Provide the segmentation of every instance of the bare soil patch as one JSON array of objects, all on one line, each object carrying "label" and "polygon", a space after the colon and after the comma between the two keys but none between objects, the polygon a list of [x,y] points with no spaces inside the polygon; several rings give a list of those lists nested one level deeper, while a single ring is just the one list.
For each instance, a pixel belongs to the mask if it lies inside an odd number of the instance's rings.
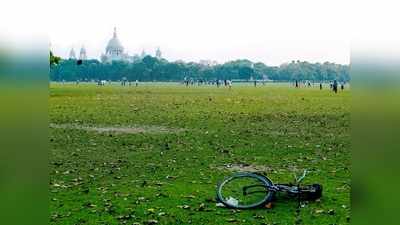
[{"label": "bare soil patch", "polygon": [[222,166],[217,168],[227,170],[234,172],[271,172],[273,169],[267,166],[259,165],[254,165],[243,163],[239,163],[235,164],[225,164]]},{"label": "bare soil patch", "polygon": [[160,126],[131,126],[127,127],[117,126],[109,126],[99,127],[91,126],[87,126],[76,124],[57,124],[51,123],[49,128],[64,129],[69,129],[82,130],[95,132],[102,133],[118,133],[122,134],[124,133],[128,134],[145,133],[176,133],[184,131],[184,129],[180,128],[171,128]]}]

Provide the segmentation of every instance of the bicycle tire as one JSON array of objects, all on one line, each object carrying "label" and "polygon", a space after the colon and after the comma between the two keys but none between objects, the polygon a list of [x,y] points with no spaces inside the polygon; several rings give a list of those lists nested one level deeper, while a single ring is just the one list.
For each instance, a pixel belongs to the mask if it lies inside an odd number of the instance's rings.
[{"label": "bicycle tire", "polygon": [[238,205],[232,204],[223,196],[222,191],[223,188],[226,184],[235,179],[246,178],[253,178],[261,182],[266,188],[273,185],[272,181],[267,177],[253,173],[236,173],[231,176],[227,177],[221,182],[218,184],[217,189],[217,200],[222,203],[227,207],[229,208],[242,209],[248,209],[255,208],[266,205],[267,204],[272,201],[272,200],[274,196],[275,192],[273,191],[268,190],[268,191],[264,198],[257,202],[252,204],[246,205]]}]

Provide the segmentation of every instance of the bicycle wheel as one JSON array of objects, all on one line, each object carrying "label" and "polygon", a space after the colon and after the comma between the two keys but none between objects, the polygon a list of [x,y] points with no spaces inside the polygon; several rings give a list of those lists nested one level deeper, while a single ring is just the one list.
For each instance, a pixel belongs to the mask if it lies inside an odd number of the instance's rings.
[{"label": "bicycle wheel", "polygon": [[230,208],[245,209],[255,208],[266,204],[272,200],[274,192],[268,190],[268,187],[273,185],[271,181],[266,177],[252,173],[237,173],[225,179],[218,185],[217,190],[217,199],[221,202],[226,206]]}]

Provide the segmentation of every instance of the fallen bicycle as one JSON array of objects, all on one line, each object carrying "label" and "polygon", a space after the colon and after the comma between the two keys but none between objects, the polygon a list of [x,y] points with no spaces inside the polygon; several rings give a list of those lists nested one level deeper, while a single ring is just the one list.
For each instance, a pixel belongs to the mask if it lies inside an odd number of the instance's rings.
[{"label": "fallen bicycle", "polygon": [[306,185],[300,185],[301,181],[305,178],[307,171],[305,170],[302,176],[298,178],[296,176],[295,184],[275,184],[266,176],[256,173],[251,173],[247,172],[243,173],[236,173],[224,179],[217,187],[217,200],[227,207],[238,209],[249,209],[270,205],[274,198],[276,193],[281,192],[287,193],[288,195],[297,199],[300,206],[300,201],[305,200],[310,201],[319,199],[322,195],[322,185],[318,184]]}]

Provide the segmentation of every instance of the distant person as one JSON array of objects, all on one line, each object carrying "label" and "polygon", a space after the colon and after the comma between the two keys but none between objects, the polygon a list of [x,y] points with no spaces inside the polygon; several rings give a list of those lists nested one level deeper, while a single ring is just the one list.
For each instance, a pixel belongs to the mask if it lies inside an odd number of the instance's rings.
[{"label": "distant person", "polygon": [[322,90],[322,84],[321,82],[319,86],[320,90]]},{"label": "distant person", "polygon": [[333,86],[333,90],[336,94],[338,90],[338,82],[336,80],[333,82],[333,85],[332,88]]},{"label": "distant person", "polygon": [[138,87],[139,83],[139,81],[137,79],[135,82],[135,86]]},{"label": "distant person", "polygon": [[311,83],[312,82],[308,81],[308,87],[311,87]]},{"label": "distant person", "polygon": [[341,89],[343,92],[344,88],[344,83],[341,83]]},{"label": "distant person", "polygon": [[99,80],[98,85],[101,86],[105,86],[106,82],[106,80]]},{"label": "distant person", "polygon": [[228,80],[227,83],[229,87],[230,90],[232,87],[232,81],[230,80]]},{"label": "distant person", "polygon": [[258,86],[257,85],[257,80],[254,80],[254,87]]},{"label": "distant person", "polygon": [[299,88],[299,85],[298,80],[295,80],[295,87],[298,88]]}]

